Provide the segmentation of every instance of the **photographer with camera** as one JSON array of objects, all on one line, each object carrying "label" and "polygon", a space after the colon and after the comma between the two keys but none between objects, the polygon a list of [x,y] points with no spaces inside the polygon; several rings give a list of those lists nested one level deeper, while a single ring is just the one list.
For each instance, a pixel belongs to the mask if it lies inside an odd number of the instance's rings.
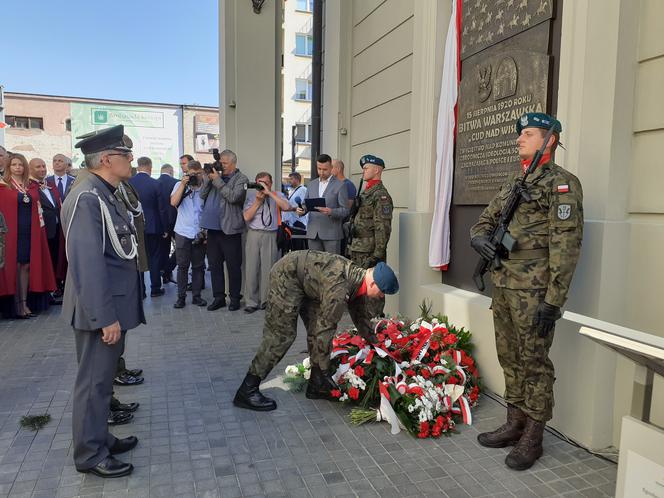
[{"label": "photographer with camera", "polygon": [[178,212],[174,230],[175,234],[177,271],[177,284],[178,298],[173,307],[182,309],[185,305],[189,267],[192,267],[192,304],[203,306],[207,305],[206,301],[201,298],[204,276],[205,250],[205,232],[200,227],[200,220],[203,207],[203,202],[200,195],[202,186],[203,172],[200,162],[196,161],[190,161],[187,166],[187,172],[174,187],[170,199],[171,205],[176,208]]},{"label": "photographer with camera", "polygon": [[283,193],[272,191],[272,176],[266,172],[256,174],[256,183],[247,183],[247,188],[252,189],[247,193],[243,216],[248,226],[248,230],[246,242],[245,289],[247,293],[245,312],[252,313],[266,306],[269,287],[269,274],[273,264],[278,260],[277,234],[279,214],[277,210],[288,211],[292,209]]},{"label": "photographer with camera", "polygon": [[201,220],[201,228],[207,229],[207,253],[214,300],[207,309],[211,312],[226,306],[224,263],[228,272],[229,282],[230,312],[240,309],[240,297],[242,278],[241,268],[242,262],[242,244],[241,237],[245,227],[242,210],[246,195],[246,186],[249,180],[237,167],[237,155],[229,149],[220,153],[215,148],[213,151],[215,162],[204,166],[205,174],[201,195],[204,204]]}]

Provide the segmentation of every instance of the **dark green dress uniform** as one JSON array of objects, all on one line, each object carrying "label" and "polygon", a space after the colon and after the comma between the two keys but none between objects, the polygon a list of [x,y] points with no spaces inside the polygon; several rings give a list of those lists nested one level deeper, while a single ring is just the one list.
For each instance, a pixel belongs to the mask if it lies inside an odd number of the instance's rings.
[{"label": "dark green dress uniform", "polygon": [[365,304],[371,300],[364,296],[354,299],[367,271],[340,255],[309,250],[289,253],[275,264],[270,273],[270,287],[262,342],[248,372],[264,379],[283,357],[296,338],[298,313],[305,325],[311,363],[326,372],[329,367],[332,340],[344,312],[348,308],[352,319],[359,332],[367,337],[372,333],[371,316]]},{"label": "dark green dress uniform", "polygon": [[[492,306],[498,358],[503,369],[506,384],[505,399],[535,421],[546,422],[552,418],[553,399],[554,367],[548,355],[553,339],[553,332],[541,338],[533,326],[535,310],[542,301],[557,307],[564,305],[580,252],[583,228],[582,187],[576,176],[552,162],[539,166],[528,178],[526,183],[532,200],[520,204],[509,226],[510,233],[517,241],[517,248],[504,259],[500,268],[492,270],[491,276],[494,287]],[[523,175],[515,174],[502,188],[482,213],[478,221],[471,229],[471,238],[489,235],[497,223],[501,211],[514,185]]]}]

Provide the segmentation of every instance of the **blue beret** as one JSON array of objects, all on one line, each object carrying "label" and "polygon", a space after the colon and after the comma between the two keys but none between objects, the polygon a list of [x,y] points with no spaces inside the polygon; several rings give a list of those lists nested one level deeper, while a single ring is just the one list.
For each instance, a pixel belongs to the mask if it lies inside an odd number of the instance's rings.
[{"label": "blue beret", "polygon": [[517,134],[521,135],[521,131],[525,128],[534,127],[548,130],[553,123],[554,126],[554,132],[561,133],[562,131],[562,127],[561,122],[549,115],[544,113],[525,113],[517,120],[516,127]]},{"label": "blue beret", "polygon": [[133,144],[130,138],[124,134],[124,125],[119,125],[101,130],[96,130],[75,138],[82,139],[74,146],[81,149],[82,154],[90,154],[107,150],[116,150],[126,152],[131,152]]},{"label": "blue beret", "polygon": [[385,164],[383,160],[382,159],[378,157],[373,155],[368,154],[363,156],[362,156],[360,160],[360,166],[364,167],[364,165],[368,163],[376,165],[385,168]]},{"label": "blue beret", "polygon": [[398,280],[392,269],[388,265],[383,262],[379,262],[374,268],[373,273],[373,277],[380,290],[385,294],[396,294],[399,289],[399,285]]}]

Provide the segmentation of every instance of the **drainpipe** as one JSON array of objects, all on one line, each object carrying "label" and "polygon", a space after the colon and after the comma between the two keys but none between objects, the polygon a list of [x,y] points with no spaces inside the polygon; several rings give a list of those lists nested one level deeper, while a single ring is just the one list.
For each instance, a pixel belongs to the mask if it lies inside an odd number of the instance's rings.
[{"label": "drainpipe", "polygon": [[312,127],[311,150],[311,178],[317,178],[316,158],[320,153],[321,115],[322,93],[322,32],[323,0],[314,0],[313,5],[313,41],[312,74],[312,104],[311,121]]}]

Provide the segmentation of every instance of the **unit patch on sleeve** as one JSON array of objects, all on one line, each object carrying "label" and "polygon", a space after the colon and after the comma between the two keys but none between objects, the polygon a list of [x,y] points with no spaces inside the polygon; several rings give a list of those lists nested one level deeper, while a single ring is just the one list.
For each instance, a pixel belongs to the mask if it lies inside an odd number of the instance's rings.
[{"label": "unit patch on sleeve", "polygon": [[557,213],[558,219],[563,221],[569,219],[571,214],[572,209],[570,204],[561,204],[558,206]]}]

